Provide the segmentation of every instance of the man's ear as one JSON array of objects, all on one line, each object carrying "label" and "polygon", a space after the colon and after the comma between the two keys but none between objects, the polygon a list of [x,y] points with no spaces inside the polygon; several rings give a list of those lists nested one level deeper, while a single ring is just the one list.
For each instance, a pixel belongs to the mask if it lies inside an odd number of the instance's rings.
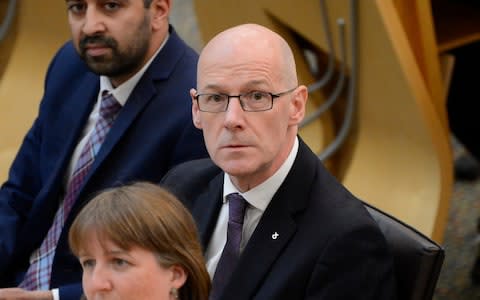
[{"label": "man's ear", "polygon": [[306,86],[302,85],[301,85],[297,87],[297,88],[293,93],[292,102],[291,100],[290,120],[289,124],[292,125],[298,125],[303,119],[305,115],[306,105],[306,104],[308,97],[308,91]]},{"label": "man's ear", "polygon": [[190,88],[190,94],[192,101],[192,118],[194,126],[199,129],[202,129],[200,118],[200,111],[198,107],[198,102],[195,100],[196,90],[192,88],[191,90]]},{"label": "man's ear", "polygon": [[170,12],[171,6],[171,0],[152,0],[151,4],[149,9],[151,13],[151,22],[153,29],[157,30],[161,29],[166,26],[164,25],[168,23],[168,17]]}]

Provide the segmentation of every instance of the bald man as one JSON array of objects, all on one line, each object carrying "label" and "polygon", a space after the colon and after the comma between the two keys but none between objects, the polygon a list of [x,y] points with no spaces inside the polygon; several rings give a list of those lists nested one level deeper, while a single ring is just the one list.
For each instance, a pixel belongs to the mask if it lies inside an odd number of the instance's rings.
[{"label": "bald man", "polygon": [[298,136],[298,127],[305,114],[305,107],[308,95],[306,86],[298,84],[294,59],[291,49],[283,38],[265,27],[253,24],[244,24],[227,30],[214,37],[205,47],[200,56],[197,75],[197,89],[191,89],[193,122],[203,133],[210,159],[197,160],[180,165],[168,174],[163,182],[189,206],[198,224],[213,285],[211,299],[238,300],[253,299],[396,299],[391,256],[381,232],[360,201],[340,184],[322,165],[318,158]]}]

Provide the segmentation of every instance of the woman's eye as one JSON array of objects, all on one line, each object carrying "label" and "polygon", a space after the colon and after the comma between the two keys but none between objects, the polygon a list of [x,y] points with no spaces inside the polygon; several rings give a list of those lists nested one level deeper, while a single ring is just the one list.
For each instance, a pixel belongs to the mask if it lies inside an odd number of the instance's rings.
[{"label": "woman's eye", "polygon": [[123,268],[129,265],[129,263],[125,260],[120,258],[116,258],[112,260],[112,264],[116,267],[121,268]]},{"label": "woman's eye", "polygon": [[95,265],[95,261],[91,259],[87,259],[82,261],[81,260],[81,265],[84,270],[87,269],[91,268]]}]

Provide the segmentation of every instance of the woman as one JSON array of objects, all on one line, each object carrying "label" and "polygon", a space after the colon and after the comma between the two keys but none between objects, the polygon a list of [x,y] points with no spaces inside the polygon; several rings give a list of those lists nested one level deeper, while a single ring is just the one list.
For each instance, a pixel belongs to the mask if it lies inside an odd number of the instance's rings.
[{"label": "woman", "polygon": [[110,296],[117,299],[149,299],[162,300],[171,299],[194,300],[207,300],[210,287],[210,280],[204,262],[195,224],[191,215],[177,199],[161,187],[148,183],[135,183],[130,185],[109,189],[101,193],[89,202],[75,219],[69,233],[69,240],[72,251],[78,257],[83,269],[83,287],[86,298],[91,300]]}]

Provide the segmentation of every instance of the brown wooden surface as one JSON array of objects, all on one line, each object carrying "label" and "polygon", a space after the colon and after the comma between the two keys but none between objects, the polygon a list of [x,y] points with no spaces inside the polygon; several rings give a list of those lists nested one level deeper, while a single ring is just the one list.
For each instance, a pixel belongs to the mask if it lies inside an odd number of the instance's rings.
[{"label": "brown wooden surface", "polygon": [[394,0],[393,2],[408,40],[411,48],[431,96],[431,98],[440,118],[445,130],[448,130],[448,124],[446,108],[445,86],[442,75],[434,26],[434,21],[432,16],[431,5],[430,1],[406,0]]},{"label": "brown wooden surface", "polygon": [[[0,177],[0,181],[6,179],[8,169],[26,132],[31,125],[36,115],[39,102],[43,92],[43,83],[48,63],[59,46],[69,38],[68,24],[66,18],[66,10],[64,2],[56,0],[22,0],[17,2],[16,17],[13,25],[6,38],[0,45]],[[4,10],[0,14],[5,13],[6,5],[1,5],[0,9]]]}]

